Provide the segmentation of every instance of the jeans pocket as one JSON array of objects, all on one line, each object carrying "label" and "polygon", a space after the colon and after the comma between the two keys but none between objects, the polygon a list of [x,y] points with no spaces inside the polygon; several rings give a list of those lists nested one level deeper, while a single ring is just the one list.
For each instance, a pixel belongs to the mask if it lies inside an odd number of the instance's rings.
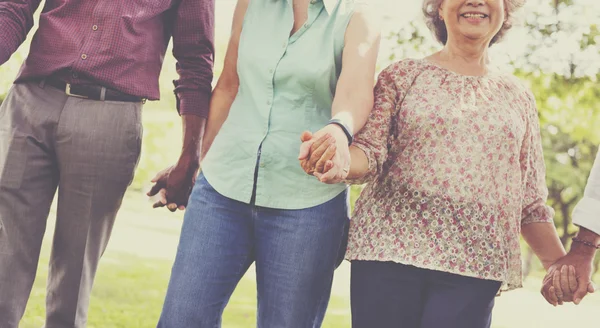
[{"label": "jeans pocket", "polygon": [[27,158],[26,153],[26,138],[23,136],[18,136],[14,133],[0,130],[0,188],[16,189],[20,188],[26,168],[26,162]]}]

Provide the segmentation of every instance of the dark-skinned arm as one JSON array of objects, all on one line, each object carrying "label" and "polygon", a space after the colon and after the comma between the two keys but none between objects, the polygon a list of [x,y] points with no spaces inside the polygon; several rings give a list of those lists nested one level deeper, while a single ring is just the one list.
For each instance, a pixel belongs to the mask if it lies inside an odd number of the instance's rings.
[{"label": "dark-skinned arm", "polygon": [[149,196],[159,195],[159,199],[153,207],[161,207],[166,205],[169,210],[173,211],[185,209],[198,172],[201,151],[202,139],[208,114],[212,87],[214,52],[214,0],[181,0],[177,6],[173,26],[173,54],[177,61],[176,69],[180,79],[174,81],[177,100],[177,109],[182,118],[183,129],[183,145],[180,157],[174,165],[158,173],[152,181],[155,183],[148,193]]}]

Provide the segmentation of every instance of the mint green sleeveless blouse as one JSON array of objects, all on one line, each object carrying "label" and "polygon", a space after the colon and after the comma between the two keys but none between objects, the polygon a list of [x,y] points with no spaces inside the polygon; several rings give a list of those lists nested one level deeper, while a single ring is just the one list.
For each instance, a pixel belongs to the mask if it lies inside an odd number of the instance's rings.
[{"label": "mint green sleeveless blouse", "polygon": [[290,36],[294,20],[291,0],[250,0],[243,24],[239,48],[237,69],[240,82],[239,89],[226,120],[202,163],[203,174],[216,191],[229,198],[242,202],[249,203],[255,189],[255,205],[263,207],[282,209],[301,209],[319,205],[333,198],[346,189],[344,184],[331,185],[324,184],[303,171],[298,160],[301,133],[306,130],[314,132],[325,126],[331,117],[331,109],[337,83],[341,70],[345,32],[353,11],[353,5],[347,0],[312,0],[309,6],[308,20],[297,32]]}]

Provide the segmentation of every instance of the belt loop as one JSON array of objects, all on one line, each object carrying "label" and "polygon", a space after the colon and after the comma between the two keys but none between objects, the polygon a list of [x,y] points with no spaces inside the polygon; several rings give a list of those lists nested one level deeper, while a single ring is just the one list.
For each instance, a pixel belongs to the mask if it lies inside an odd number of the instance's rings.
[{"label": "belt loop", "polygon": [[41,89],[44,89],[45,88],[46,80],[47,79],[42,79],[38,85]]},{"label": "belt loop", "polygon": [[103,88],[102,86],[100,96],[100,101],[105,101],[106,91],[107,90],[104,86]]}]

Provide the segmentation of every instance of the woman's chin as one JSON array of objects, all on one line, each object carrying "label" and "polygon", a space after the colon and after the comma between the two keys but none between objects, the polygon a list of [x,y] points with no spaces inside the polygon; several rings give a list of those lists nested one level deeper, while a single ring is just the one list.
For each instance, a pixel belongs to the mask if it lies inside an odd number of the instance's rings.
[{"label": "woman's chin", "polygon": [[488,34],[482,31],[469,31],[471,32],[467,32],[461,33],[463,39],[465,39],[471,41],[479,41],[483,43],[485,42],[489,42],[489,39]]}]

